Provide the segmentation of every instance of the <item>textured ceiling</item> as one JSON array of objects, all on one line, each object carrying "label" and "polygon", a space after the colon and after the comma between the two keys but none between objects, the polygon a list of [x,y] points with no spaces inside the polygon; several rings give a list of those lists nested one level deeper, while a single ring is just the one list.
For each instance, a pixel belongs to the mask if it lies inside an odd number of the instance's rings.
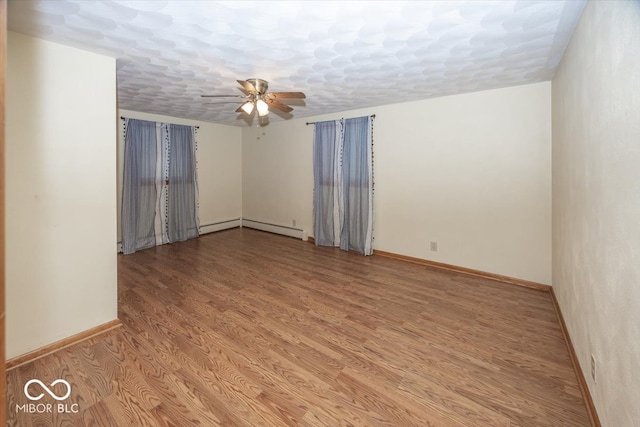
[{"label": "textured ceiling", "polygon": [[432,1],[354,2],[288,1],[284,2],[144,1],[95,1],[9,0],[8,5],[8,27],[13,31],[117,58],[118,103],[121,108],[232,125],[248,125],[241,114],[233,112],[240,103],[206,104],[234,101],[233,98],[214,100],[201,98],[200,94],[240,94],[236,81],[255,77],[269,81],[271,91],[303,91],[308,97],[302,105],[292,101],[293,112],[287,115],[271,111],[270,122],[292,117],[300,118],[328,113],[550,80],[586,3],[582,0],[552,1]]}]

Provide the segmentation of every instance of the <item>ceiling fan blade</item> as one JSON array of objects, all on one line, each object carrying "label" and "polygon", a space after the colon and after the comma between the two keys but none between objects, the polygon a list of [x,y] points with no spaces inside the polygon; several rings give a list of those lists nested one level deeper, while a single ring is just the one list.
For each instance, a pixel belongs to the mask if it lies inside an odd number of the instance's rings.
[{"label": "ceiling fan blade", "polygon": [[302,99],[306,98],[305,94],[301,92],[271,92],[267,94],[268,97],[282,99]]},{"label": "ceiling fan blade", "polygon": [[249,82],[248,81],[244,81],[238,80],[237,81],[244,89],[246,91],[250,93],[256,93],[258,92],[255,86]]},{"label": "ceiling fan blade", "polygon": [[246,96],[240,95],[201,95],[201,97],[206,98],[210,98],[227,97],[234,97],[243,98]]},{"label": "ceiling fan blade", "polygon": [[287,105],[276,100],[271,98],[268,98],[265,100],[269,107],[273,107],[286,113],[293,111],[293,108],[292,108]]}]

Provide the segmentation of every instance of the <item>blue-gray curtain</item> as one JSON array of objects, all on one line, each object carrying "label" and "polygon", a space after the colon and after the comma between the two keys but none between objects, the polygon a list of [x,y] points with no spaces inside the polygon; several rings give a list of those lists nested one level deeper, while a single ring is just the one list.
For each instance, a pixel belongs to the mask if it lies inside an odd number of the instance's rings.
[{"label": "blue-gray curtain", "polygon": [[121,224],[122,230],[122,250],[125,255],[160,244],[187,240],[199,236],[199,229],[197,210],[197,202],[198,198],[195,151],[195,127],[175,125],[132,119],[125,119],[125,143]]},{"label": "blue-gray curtain", "polygon": [[158,151],[156,123],[142,120],[126,119],[125,124],[125,140],[122,211],[121,220],[122,242],[122,250],[126,255],[140,249],[156,246],[155,218],[156,214],[156,204],[158,191],[156,179],[156,170]]},{"label": "blue-gray curtain", "polygon": [[176,125],[170,124],[169,129],[169,169],[168,173],[169,189],[167,221],[168,237],[170,242],[182,241],[199,236],[197,209],[197,186],[194,132],[191,126]]},{"label": "blue-gray curtain", "polygon": [[326,121],[316,123],[314,137],[314,237],[316,245],[331,246],[339,246],[342,221],[340,212],[341,204],[341,195],[339,159],[340,155],[341,121]]},{"label": "blue-gray curtain", "polygon": [[346,250],[353,250],[368,255],[372,254],[372,167],[370,123],[371,118],[367,116],[344,120],[344,139],[342,159],[342,188],[344,208],[344,217],[339,248]]},{"label": "blue-gray curtain", "polygon": [[316,245],[337,246],[345,250],[352,250],[368,255],[373,254],[373,156],[372,152],[371,117],[366,117],[335,121],[317,122],[314,135],[314,236]]}]

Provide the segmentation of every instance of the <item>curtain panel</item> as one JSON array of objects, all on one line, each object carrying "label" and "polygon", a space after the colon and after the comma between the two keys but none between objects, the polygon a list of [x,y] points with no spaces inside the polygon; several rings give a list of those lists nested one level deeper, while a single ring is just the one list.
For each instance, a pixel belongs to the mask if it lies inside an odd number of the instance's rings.
[{"label": "curtain panel", "polygon": [[342,202],[341,169],[338,164],[340,159],[341,137],[340,133],[342,128],[340,121],[328,121],[315,124],[314,149],[314,236],[316,245],[331,246],[339,246],[342,223]]},{"label": "curtain panel", "polygon": [[125,119],[125,153],[123,177],[123,192],[121,221],[122,227],[122,252],[126,254],[157,245],[185,240],[199,235],[199,226],[197,212],[197,202],[198,198],[195,151],[195,127],[152,122],[134,119]]},{"label": "curtain panel", "polygon": [[340,247],[345,250],[354,250],[368,256],[372,254],[373,228],[373,156],[372,149],[371,116],[351,119],[315,123],[314,144],[314,236],[316,245]]},{"label": "curtain panel", "polygon": [[169,128],[169,158],[168,179],[169,185],[167,223],[168,238],[170,242],[182,241],[199,236],[197,209],[197,184],[194,133],[193,127],[171,124]]},{"label": "curtain panel", "polygon": [[157,178],[157,158],[160,151],[158,140],[160,130],[155,122],[127,119],[125,123],[125,142],[121,226],[122,236],[121,240],[123,253],[127,254],[156,245],[156,201],[161,190],[158,185]]},{"label": "curtain panel", "polygon": [[344,212],[342,231],[340,241],[340,248],[346,250],[353,250],[368,255],[372,255],[373,198],[372,163],[371,118],[367,116],[344,120],[344,130],[342,164],[342,180]]}]

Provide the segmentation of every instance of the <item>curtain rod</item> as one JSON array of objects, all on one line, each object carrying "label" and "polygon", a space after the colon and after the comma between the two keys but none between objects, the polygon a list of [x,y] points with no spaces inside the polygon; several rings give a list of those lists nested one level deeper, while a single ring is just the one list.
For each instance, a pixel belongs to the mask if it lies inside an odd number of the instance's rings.
[{"label": "curtain rod", "polygon": [[[311,124],[315,124],[319,122],[306,122],[306,124],[307,126]],[[377,116],[374,114],[369,116],[372,118],[374,118]]]},{"label": "curtain rod", "polygon": [[[126,118],[127,117],[120,116],[121,121],[122,120],[125,120]],[[199,129],[199,126],[195,126],[196,129]]]}]

